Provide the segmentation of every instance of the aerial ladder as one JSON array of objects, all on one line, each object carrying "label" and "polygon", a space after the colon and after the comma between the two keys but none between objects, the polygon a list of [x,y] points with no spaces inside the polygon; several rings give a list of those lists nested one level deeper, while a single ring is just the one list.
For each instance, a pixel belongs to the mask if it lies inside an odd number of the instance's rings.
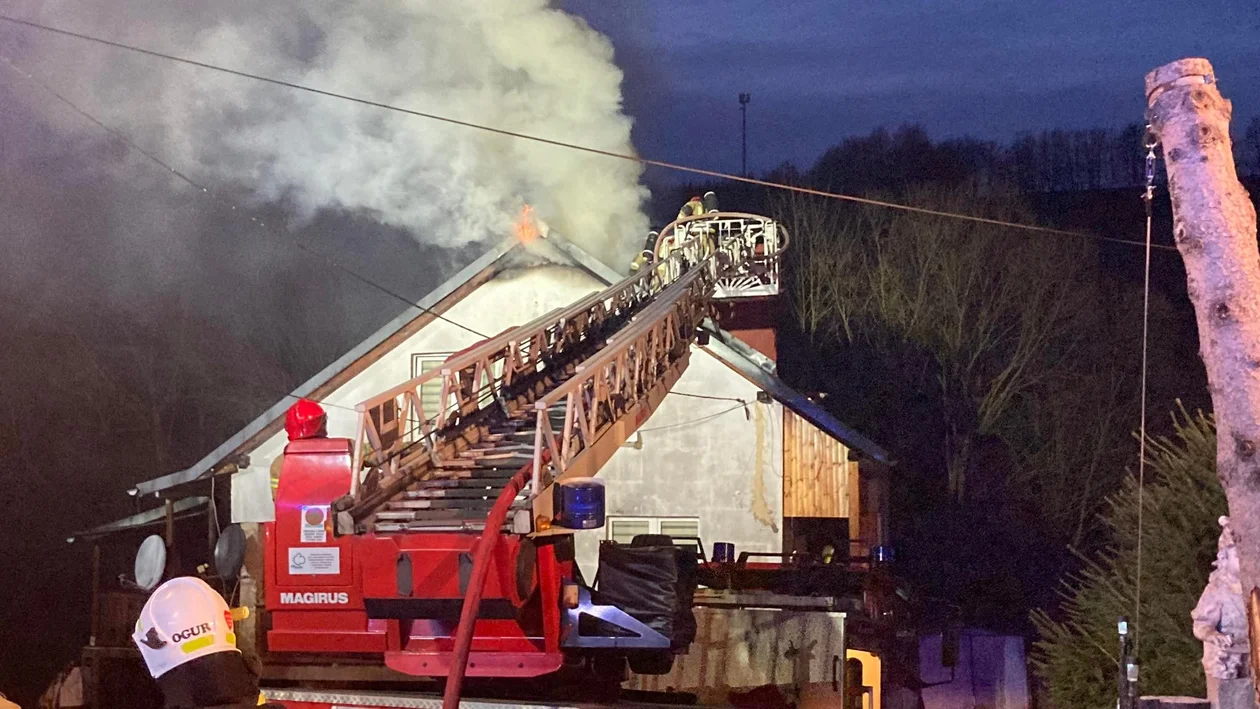
[{"label": "aerial ladder", "polygon": [[[575,564],[572,539],[576,526],[564,494],[571,482],[591,479],[658,406],[686,368],[715,294],[764,293],[778,290],[778,260],[788,241],[780,224],[760,215],[717,211],[676,220],[659,233],[652,262],[618,283],[453,355],[442,366],[361,402],[355,438],[292,440],[286,448],[277,495],[276,521],[266,525],[266,605],[269,612],[268,651],[300,658],[339,656],[383,657],[388,669],[412,676],[446,678],[447,707],[458,698],[463,677],[536,678],[582,662],[592,666],[667,672],[672,654],[687,646],[612,604],[594,601]],[[689,612],[685,553],[679,558],[677,612]],[[436,406],[423,392],[439,388]]]}]

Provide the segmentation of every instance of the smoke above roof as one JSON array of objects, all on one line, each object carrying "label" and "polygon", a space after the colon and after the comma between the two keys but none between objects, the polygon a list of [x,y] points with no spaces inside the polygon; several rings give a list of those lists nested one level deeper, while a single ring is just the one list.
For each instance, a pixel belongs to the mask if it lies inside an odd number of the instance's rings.
[{"label": "smoke above roof", "polygon": [[[452,125],[146,57],[122,56],[118,50],[84,46],[72,39],[39,37],[34,50],[44,74],[73,72],[74,95],[92,94],[90,103],[109,123],[121,124],[177,167],[212,185],[243,188],[260,202],[283,203],[300,220],[327,208],[363,212],[388,225],[405,228],[425,243],[451,247],[509,236],[523,204],[532,204],[540,219],[607,263],[621,263],[641,240],[649,223],[640,209],[647,196],[638,164]],[[208,4],[172,0],[128,0],[95,10],[70,2],[30,3],[28,17],[239,70],[461,120],[617,152],[631,152],[631,121],[622,108],[621,79],[610,42],[578,18],[551,7],[546,0],[271,2],[236,0]]]}]

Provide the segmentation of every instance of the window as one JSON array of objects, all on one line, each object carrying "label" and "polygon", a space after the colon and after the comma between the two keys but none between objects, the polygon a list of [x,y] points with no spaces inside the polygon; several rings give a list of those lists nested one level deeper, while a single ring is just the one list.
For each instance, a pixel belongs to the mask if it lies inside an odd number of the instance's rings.
[{"label": "window", "polygon": [[[440,403],[442,379],[436,378],[421,386],[421,402],[427,418],[431,418],[437,415]],[[438,353],[413,354],[412,361],[412,378],[417,377],[439,369],[450,354]]]},{"label": "window", "polygon": [[699,537],[699,524],[697,519],[663,519],[659,521],[659,534],[666,535],[677,538],[684,537]]},{"label": "window", "polygon": [[[412,355],[412,378],[440,369],[449,357],[451,353],[421,353]],[[441,400],[441,391],[442,383],[439,377],[421,386],[421,402],[427,417],[431,419],[437,416]],[[482,374],[481,381],[476,384],[479,392],[478,407],[484,407],[493,398],[491,377],[496,378],[502,376],[503,361],[499,360],[493,363],[491,372]]]},{"label": "window", "polygon": [[636,535],[653,533],[652,529],[651,520],[640,518],[614,518],[609,520],[607,531],[607,538],[620,543],[630,543]]},{"label": "window", "polygon": [[621,543],[630,543],[637,534],[660,534],[677,538],[700,537],[699,519],[690,517],[628,517],[618,516],[609,518],[606,530],[606,538]]}]

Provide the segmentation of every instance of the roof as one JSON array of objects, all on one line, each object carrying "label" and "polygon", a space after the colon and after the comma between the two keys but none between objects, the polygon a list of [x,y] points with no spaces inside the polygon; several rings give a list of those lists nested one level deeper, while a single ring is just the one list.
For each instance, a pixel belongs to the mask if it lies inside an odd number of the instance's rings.
[{"label": "roof", "polygon": [[778,377],[775,362],[718,326],[710,319],[706,319],[704,327],[711,335],[709,342],[703,348],[750,381],[771,395],[775,400],[849,448],[855,450],[880,463],[891,466],[894,462],[887,451],[855,430],[842,423],[820,405],[790,387]]},{"label": "roof", "polygon": [[133,495],[161,495],[209,476],[212,472],[229,472],[233,469],[230,464],[281,429],[284,414],[295,399],[308,398],[318,401],[459,301],[463,296],[502,271],[533,262],[570,261],[602,282],[611,284],[622,277],[602,262],[554,232],[526,247],[514,238],[504,240],[420,299],[415,307],[405,311],[339,358],[325,367],[194,464],[186,469],[139,483],[128,492]]},{"label": "roof", "polygon": [[[66,541],[70,543],[77,541],[87,541],[120,532],[137,530],[164,523],[166,516],[166,508],[161,507],[142,512],[87,530],[73,533]],[[172,516],[176,519],[187,517],[197,513],[208,504],[209,497],[192,497],[175,501],[172,505]]]},{"label": "roof", "polygon": [[[197,462],[184,470],[139,483],[130,492],[134,495],[175,496],[184,487],[218,473],[233,472],[234,463],[281,429],[283,416],[296,398],[322,399],[462,299],[466,295],[501,271],[534,263],[569,261],[607,285],[624,277],[576,245],[552,232],[527,248],[514,239],[505,240],[433,290],[416,304],[421,313],[405,312],[299,386]],[[776,374],[774,362],[709,321],[707,327],[714,335],[704,349],[806,420],[848,446],[882,463],[891,464],[887,451],[840,422],[820,406],[786,385]]]}]

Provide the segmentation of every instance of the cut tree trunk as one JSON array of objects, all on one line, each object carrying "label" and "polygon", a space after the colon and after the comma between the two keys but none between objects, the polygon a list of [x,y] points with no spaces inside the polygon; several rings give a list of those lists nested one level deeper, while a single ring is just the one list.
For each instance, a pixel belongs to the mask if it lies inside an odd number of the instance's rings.
[{"label": "cut tree trunk", "polygon": [[1217,428],[1217,473],[1227,497],[1233,534],[1238,544],[1244,589],[1260,586],[1260,416],[1260,257],[1257,250],[1256,212],[1248,194],[1237,178],[1229,134],[1231,103],[1219,93],[1210,61],[1191,57],[1162,66],[1145,76],[1149,122],[1163,149],[1174,216],[1174,236],[1187,270],[1188,292],[1195,310],[1200,342]]}]

